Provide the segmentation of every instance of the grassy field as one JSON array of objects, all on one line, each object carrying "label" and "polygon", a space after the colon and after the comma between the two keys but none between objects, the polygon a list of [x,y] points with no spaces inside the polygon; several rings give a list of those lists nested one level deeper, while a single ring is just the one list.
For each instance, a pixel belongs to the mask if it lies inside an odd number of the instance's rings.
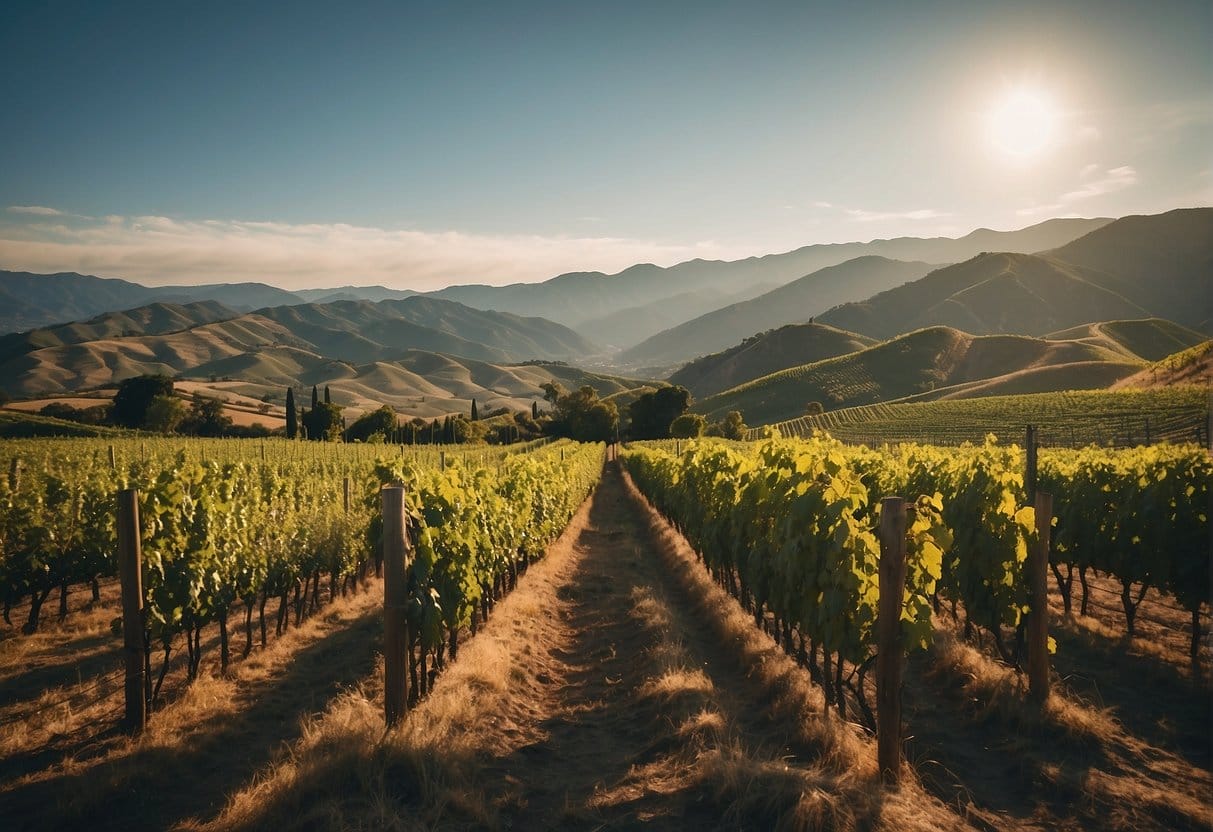
[{"label": "grassy field", "polygon": [[[1007,441],[1020,440],[1027,424],[1038,425],[1043,443],[1063,445],[1101,444],[1129,445],[1152,441],[1207,441],[1209,390],[1198,385],[1140,390],[1106,391],[1078,391],[852,407],[772,425],[783,436],[807,435],[814,429],[824,430],[841,439],[862,442],[919,441],[936,444],[958,444],[965,441],[979,442],[990,432]],[[755,428],[752,434],[758,436],[764,428]]]}]

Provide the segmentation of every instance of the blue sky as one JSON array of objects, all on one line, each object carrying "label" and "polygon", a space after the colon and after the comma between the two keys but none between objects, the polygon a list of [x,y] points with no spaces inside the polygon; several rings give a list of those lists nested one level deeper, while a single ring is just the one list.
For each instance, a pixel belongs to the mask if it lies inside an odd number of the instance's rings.
[{"label": "blue sky", "polygon": [[[294,3],[78,3],[9,1],[0,8],[0,96],[6,113],[0,152],[0,267],[43,271],[74,270],[157,283],[255,279],[290,287],[369,283],[428,288],[448,283],[538,280],[571,269],[617,270],[637,261],[670,263],[696,256],[729,258],[786,250],[805,244],[905,235],[959,235],[980,226],[1014,229],[1052,216],[1145,213],[1213,202],[1213,16],[1208,2],[940,3],[474,3],[462,2]],[[1027,95],[1029,109],[996,116]]]}]

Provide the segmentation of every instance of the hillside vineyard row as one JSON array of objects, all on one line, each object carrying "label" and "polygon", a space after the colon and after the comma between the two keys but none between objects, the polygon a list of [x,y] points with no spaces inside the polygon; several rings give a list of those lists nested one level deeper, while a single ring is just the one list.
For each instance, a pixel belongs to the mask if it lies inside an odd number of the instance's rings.
[{"label": "hillside vineyard row", "polygon": [[[415,692],[426,693],[431,673],[457,652],[459,632],[485,620],[494,603],[564,527],[596,483],[602,466],[603,446],[560,442],[526,453],[447,452],[384,454],[384,446],[312,455],[299,453],[299,443],[196,441],[139,443],[139,457],[121,466],[111,463],[114,447],[99,439],[10,442],[14,455],[8,478],[0,478],[0,585],[7,618],[18,601],[30,600],[27,631],[37,627],[38,611],[50,593],[116,575],[115,495],[120,488],[138,488],[143,553],[144,633],[149,704],[153,703],[180,635],[185,635],[189,677],[196,677],[202,656],[202,628],[218,625],[223,669],[229,662],[228,618],[236,609],[243,613],[244,654],[252,650],[257,629],[266,644],[266,605],[276,604],[276,634],[327,600],[359,586],[371,571],[382,573],[382,520],[378,508],[378,489],[389,482],[406,485],[412,542],[408,579],[409,654]],[[163,656],[155,688],[150,670],[153,651]]]},{"label": "hillside vineyard row", "polygon": [[[1030,596],[1024,568],[1036,539],[1035,510],[1027,504],[1022,450],[989,442],[948,449],[912,444],[872,449],[848,446],[820,434],[810,439],[772,439],[756,444],[692,443],[676,456],[667,444],[629,449],[621,458],[642,493],[687,537],[709,569],[761,623],[768,612],[774,615],[776,632],[789,647],[795,629],[814,670],[820,654],[828,691],[832,663],[840,689],[842,660],[860,669],[857,699],[863,704],[863,673],[873,660],[879,588],[881,498],[909,496],[916,511],[907,531],[907,571],[901,619],[904,643],[910,648],[926,647],[942,601],[963,612],[966,632],[976,628],[990,635],[1004,659],[1016,662]],[[1150,587],[1169,592],[1192,614],[1192,654],[1199,648],[1201,605],[1209,603],[1208,512],[1213,460],[1196,445],[1164,445],[1121,451],[1097,449],[1042,452],[1038,488],[1053,495],[1054,515],[1049,559],[1068,611],[1075,572],[1084,583],[1091,568],[1119,579],[1130,634],[1137,605]]]}]

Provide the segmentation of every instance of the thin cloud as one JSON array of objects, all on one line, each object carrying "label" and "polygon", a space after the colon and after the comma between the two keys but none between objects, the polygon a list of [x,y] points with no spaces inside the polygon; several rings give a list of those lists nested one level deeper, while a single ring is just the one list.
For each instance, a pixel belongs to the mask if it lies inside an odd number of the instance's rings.
[{"label": "thin cloud", "polygon": [[7,211],[14,213],[41,216],[63,216],[64,212],[50,207],[40,206],[23,206],[18,205],[14,206],[8,206]]},{"label": "thin cloud", "polygon": [[424,290],[462,282],[502,283],[541,280],[566,271],[597,269],[613,273],[640,261],[668,265],[697,257],[730,259],[748,254],[708,241],[688,245],[602,236],[484,235],[453,231],[394,230],[345,224],[294,224],[268,221],[186,220],[160,216],[109,217],[98,220],[76,220],[55,224],[35,222],[0,226],[0,267],[37,272],[71,271],[123,277],[151,285],[206,282],[263,281],[292,289],[370,283]]},{"label": "thin cloud", "polygon": [[1078,188],[1064,193],[1049,203],[1031,205],[1015,210],[1018,216],[1029,217],[1047,214],[1056,215],[1077,203],[1120,191],[1137,184],[1139,180],[1136,170],[1131,166],[1125,165],[1105,170],[1101,173],[1097,164],[1088,164],[1079,171],[1079,180],[1084,180]]},{"label": "thin cloud", "polygon": [[1136,184],[1138,180],[1137,174],[1134,168],[1126,165],[1107,170],[1101,178],[1086,182],[1078,189],[1063,194],[1060,198],[1060,203],[1067,204],[1122,190]]},{"label": "thin cloud", "polygon": [[903,212],[882,212],[863,209],[844,209],[844,213],[854,221],[859,222],[877,222],[897,220],[911,220],[918,221],[951,217],[954,214],[928,209],[920,209]]}]

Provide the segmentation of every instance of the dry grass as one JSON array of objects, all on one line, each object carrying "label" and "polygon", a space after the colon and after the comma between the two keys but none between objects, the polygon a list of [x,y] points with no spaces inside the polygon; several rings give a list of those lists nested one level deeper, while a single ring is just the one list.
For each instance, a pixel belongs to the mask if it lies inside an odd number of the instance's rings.
[{"label": "dry grass", "polygon": [[[714,583],[686,541],[626,481],[633,498],[641,503],[664,570],[688,617],[682,624],[683,632],[706,631],[701,638],[722,648],[745,676],[757,708],[735,713],[732,723],[717,735],[722,740],[687,762],[686,771],[694,784],[715,796],[724,828],[816,829],[895,828],[901,830],[964,828],[965,824],[938,801],[923,792],[909,770],[900,790],[886,791],[876,777],[875,747],[856,726],[842,722],[825,710],[824,696],[805,671],[753,624],[753,619],[734,598]],[[766,733],[766,749],[752,741]]]},{"label": "dry grass", "polygon": [[[536,693],[548,668],[527,662],[550,646],[547,622],[560,574],[571,555],[571,548],[556,543],[544,560],[530,568],[515,591],[498,604],[491,621],[461,648],[458,660],[450,665],[428,696],[394,730],[387,731],[382,710],[381,667],[358,688],[334,700],[323,713],[305,722],[300,740],[256,777],[253,783],[233,794],[213,822],[193,822],[183,827],[191,830],[291,829],[373,829],[396,830],[496,826],[498,810],[477,774],[485,759],[538,739],[511,701]],[[562,539],[569,537],[586,519],[588,503],[579,512]]]},{"label": "dry grass", "polygon": [[9,772],[0,788],[0,814],[35,828],[71,828],[87,821],[91,828],[130,827],[113,805],[115,795],[133,795],[140,814],[135,828],[166,828],[193,811],[204,811],[259,760],[269,759],[281,741],[299,733],[298,720],[338,691],[335,684],[363,665],[368,671],[375,610],[382,598],[373,586],[369,591],[340,600],[234,666],[227,678],[206,673],[182,690],[170,705],[154,714],[145,733],[133,739],[115,730],[122,706],[121,680],[89,706],[72,709],[68,724],[28,722],[24,732],[5,736],[3,767]]}]

